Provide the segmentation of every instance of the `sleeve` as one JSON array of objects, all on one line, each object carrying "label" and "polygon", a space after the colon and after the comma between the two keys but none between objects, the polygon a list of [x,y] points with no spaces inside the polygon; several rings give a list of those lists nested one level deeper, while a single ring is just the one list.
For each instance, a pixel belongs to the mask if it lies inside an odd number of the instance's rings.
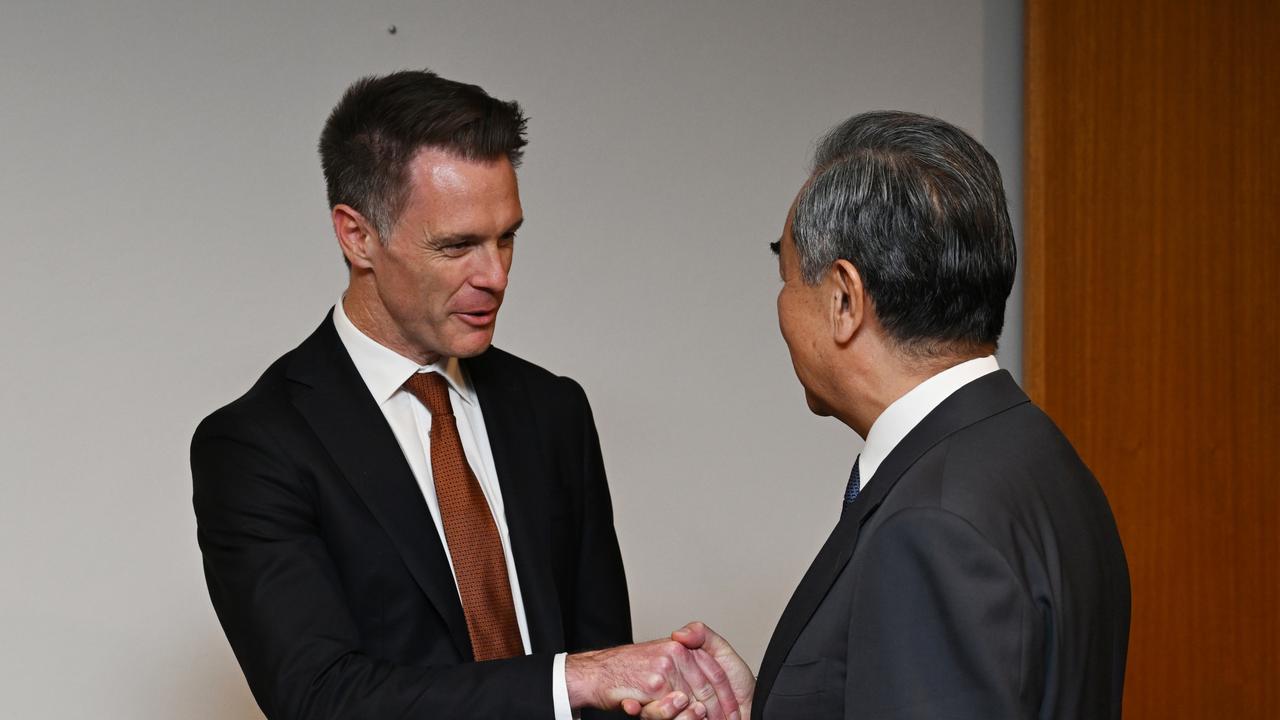
[{"label": "sleeve", "polygon": [[275,720],[383,718],[485,718],[496,717],[552,719],[552,654],[534,655],[509,660],[430,667],[403,667],[362,654],[356,625],[348,608],[337,571],[320,534],[317,509],[299,472],[265,433],[240,424],[204,422],[196,432],[191,453],[197,533],[212,603],[257,701],[268,718]]},{"label": "sleeve", "polygon": [[[580,455],[581,478],[574,516],[577,540],[577,554],[571,605],[565,608],[567,649],[572,652],[603,648],[633,643],[629,599],[622,558],[614,526],[611,499],[604,467],[601,446],[590,405],[585,393],[575,381],[567,380],[572,389],[575,408],[575,452]],[[580,713],[585,720],[628,717],[621,712],[611,713],[584,708]]]},{"label": "sleeve", "polygon": [[1005,559],[971,524],[955,514],[933,508],[912,508],[895,513],[874,531],[861,555],[851,611],[845,704],[846,716],[877,720],[1033,718],[1037,708],[1024,697],[1024,641],[1032,610],[1028,595]]}]

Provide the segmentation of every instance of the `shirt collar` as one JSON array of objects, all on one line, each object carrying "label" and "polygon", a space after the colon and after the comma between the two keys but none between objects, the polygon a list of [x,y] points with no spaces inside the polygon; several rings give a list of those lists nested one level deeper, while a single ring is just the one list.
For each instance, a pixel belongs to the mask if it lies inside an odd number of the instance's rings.
[{"label": "shirt collar", "polygon": [[446,378],[455,394],[468,404],[476,403],[473,390],[457,358],[441,357],[437,362],[427,365],[421,365],[382,345],[365,334],[354,325],[345,312],[342,297],[333,308],[333,323],[341,341],[351,358],[358,372],[377,403],[381,406],[398,392],[409,377],[417,372],[438,372]]},{"label": "shirt collar", "polygon": [[927,379],[889,405],[874,422],[868,433],[865,444],[858,461],[861,484],[864,489],[882,462],[912,429],[940,404],[960,388],[977,379],[999,369],[995,356],[987,356],[958,364]]}]

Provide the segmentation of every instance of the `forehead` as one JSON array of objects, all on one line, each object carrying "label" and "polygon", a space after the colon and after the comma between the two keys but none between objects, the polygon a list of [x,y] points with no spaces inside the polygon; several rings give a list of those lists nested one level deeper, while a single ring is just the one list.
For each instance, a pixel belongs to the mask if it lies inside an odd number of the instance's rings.
[{"label": "forehead", "polygon": [[795,249],[794,242],[793,229],[796,209],[799,197],[798,195],[790,206],[784,222],[781,235],[779,239],[780,250],[779,255],[784,261],[789,257],[794,258]]},{"label": "forehead", "polygon": [[514,168],[505,156],[491,161],[469,160],[439,149],[427,148],[419,151],[411,161],[408,170],[409,195],[404,210],[404,216],[414,226],[426,226],[432,232],[482,234],[501,232],[519,220],[522,214]]},{"label": "forehead", "polygon": [[470,160],[441,149],[428,147],[420,150],[409,163],[409,182],[412,193],[448,199],[463,196],[488,196],[516,193],[516,178],[514,170],[506,156],[491,160]]},{"label": "forehead", "polygon": [[809,183],[807,182],[799,190],[793,198],[789,206],[785,219],[781,238],[784,246],[793,242],[793,227],[799,203],[804,195]]}]

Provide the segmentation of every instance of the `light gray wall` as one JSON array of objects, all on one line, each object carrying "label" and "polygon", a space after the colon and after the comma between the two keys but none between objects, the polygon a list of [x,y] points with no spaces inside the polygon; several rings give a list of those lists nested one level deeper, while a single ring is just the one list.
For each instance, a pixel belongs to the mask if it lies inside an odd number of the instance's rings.
[{"label": "light gray wall", "polygon": [[[653,637],[697,617],[722,630],[755,665],[788,595],[836,519],[845,476],[861,442],[849,430],[808,414],[775,325],[776,273],[765,244],[776,238],[816,136],[858,110],[902,108],[943,116],[985,139],[1005,168],[1015,209],[1020,207],[1020,6],[1010,0],[814,2],[306,2],[7,2],[0,9],[0,203],[7,271],[0,290],[4,364],[0,379],[0,715],[53,718],[259,718],[207,600],[194,535],[186,446],[198,418],[243,392],[269,362],[308,334],[340,292],[345,275],[330,231],[314,144],[324,116],[347,84],[361,74],[425,66],[521,101],[531,116],[531,145],[520,177],[527,216],[497,343],[584,384],[594,405],[608,463],[639,637]],[[1020,329],[1014,312],[1003,357],[1017,366]]]}]

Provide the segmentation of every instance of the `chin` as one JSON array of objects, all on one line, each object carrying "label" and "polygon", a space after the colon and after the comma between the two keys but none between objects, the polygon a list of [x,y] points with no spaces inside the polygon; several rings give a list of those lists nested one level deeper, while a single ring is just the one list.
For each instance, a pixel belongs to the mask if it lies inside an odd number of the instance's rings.
[{"label": "chin", "polygon": [[489,331],[473,333],[466,337],[460,338],[452,344],[452,356],[461,359],[474,357],[483,353],[492,345],[493,332]]},{"label": "chin", "polygon": [[821,399],[806,388],[805,391],[805,397],[808,407],[813,414],[823,417],[829,417],[833,414],[828,407]]}]

